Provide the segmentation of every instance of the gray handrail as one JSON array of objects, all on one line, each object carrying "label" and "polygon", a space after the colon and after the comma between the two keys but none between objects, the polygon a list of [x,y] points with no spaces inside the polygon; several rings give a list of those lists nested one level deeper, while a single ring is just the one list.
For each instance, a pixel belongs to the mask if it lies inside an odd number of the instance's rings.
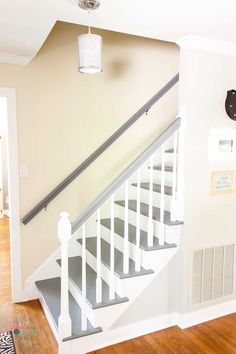
[{"label": "gray handrail", "polygon": [[100,207],[101,207],[104,202],[120,187],[121,187],[128,178],[133,175],[133,174],[147,159],[151,157],[154,152],[180,127],[181,122],[181,118],[177,118],[167,129],[146,148],[144,152],[129,165],[103,192],[99,193],[101,194],[72,222],[72,233],[76,232],[80,226],[82,226],[85,221]]},{"label": "gray handrail", "polygon": [[164,87],[143,106],[124,124],[108,139],[96,150],[79,166],[66,178],[55,188],[39,203],[26,215],[22,219],[23,224],[28,224],[41,210],[45,209],[52,200],[58,195],[70,184],[90,165],[109,147],[129,128],[145,113],[149,111],[152,106],[166,93],[179,81],[179,74],[178,74],[170,80]]}]

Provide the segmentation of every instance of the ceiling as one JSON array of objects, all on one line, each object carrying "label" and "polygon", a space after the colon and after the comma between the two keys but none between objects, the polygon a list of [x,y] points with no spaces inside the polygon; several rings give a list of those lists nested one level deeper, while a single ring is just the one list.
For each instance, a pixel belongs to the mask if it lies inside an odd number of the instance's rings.
[{"label": "ceiling", "polygon": [[[175,42],[187,35],[201,36],[220,41],[230,42],[236,44],[236,22],[235,18],[236,0],[200,0],[196,1],[190,0],[117,0],[101,0],[101,8],[91,13],[90,20],[92,26],[94,27],[147,37]],[[0,0],[0,62],[14,62],[18,58],[22,58],[22,64],[27,64],[37,53],[57,20],[85,25],[89,22],[87,12],[78,8],[77,0]]]}]

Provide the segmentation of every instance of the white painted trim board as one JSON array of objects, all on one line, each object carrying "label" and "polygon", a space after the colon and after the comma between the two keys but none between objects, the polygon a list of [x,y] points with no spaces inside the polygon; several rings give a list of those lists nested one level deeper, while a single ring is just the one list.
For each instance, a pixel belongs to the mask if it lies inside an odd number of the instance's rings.
[{"label": "white painted trim board", "polygon": [[0,97],[3,97],[7,98],[7,115],[8,137],[8,169],[9,175],[8,179],[9,185],[9,203],[11,211],[10,226],[11,263],[12,291],[12,296],[13,302],[19,302],[24,301],[22,283],[22,273],[21,250],[20,223],[20,208],[19,185],[19,172],[18,149],[17,124],[16,107],[16,90],[13,88],[0,88]]}]

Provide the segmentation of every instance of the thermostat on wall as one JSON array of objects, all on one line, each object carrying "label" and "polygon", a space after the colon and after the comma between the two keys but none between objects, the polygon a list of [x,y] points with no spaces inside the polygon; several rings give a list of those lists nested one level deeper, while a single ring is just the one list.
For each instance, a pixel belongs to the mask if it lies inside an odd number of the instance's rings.
[{"label": "thermostat on wall", "polygon": [[227,163],[232,162],[236,162],[236,130],[228,129],[229,128],[225,128],[221,129],[212,129],[210,133],[209,140],[209,148],[208,146],[209,160],[212,162]]},{"label": "thermostat on wall", "polygon": [[233,139],[220,139],[219,142],[219,146],[218,146],[220,154],[221,153],[233,153],[234,141]]}]

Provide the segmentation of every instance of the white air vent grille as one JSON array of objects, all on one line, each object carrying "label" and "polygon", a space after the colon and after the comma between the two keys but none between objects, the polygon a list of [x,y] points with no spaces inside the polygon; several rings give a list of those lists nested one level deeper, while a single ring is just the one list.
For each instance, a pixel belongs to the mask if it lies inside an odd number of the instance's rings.
[{"label": "white air vent grille", "polygon": [[192,305],[198,304],[215,300],[224,297],[232,295],[234,287],[234,263],[235,245],[232,244],[213,248],[208,248],[194,251],[193,254],[192,288]]}]

